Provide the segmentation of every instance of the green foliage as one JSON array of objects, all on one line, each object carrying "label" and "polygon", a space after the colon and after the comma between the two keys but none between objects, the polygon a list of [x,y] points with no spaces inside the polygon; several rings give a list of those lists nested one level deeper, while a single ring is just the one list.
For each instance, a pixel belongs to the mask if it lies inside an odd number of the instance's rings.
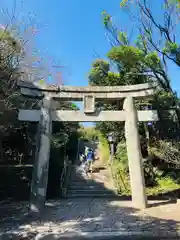
[{"label": "green foliage", "polygon": [[116,85],[121,85],[121,77],[119,73],[115,73],[108,70],[110,70],[109,62],[108,64],[106,61],[101,60],[97,59],[99,60],[94,61],[92,65],[92,69],[90,70],[88,78],[89,78],[89,83],[92,85],[106,86],[111,85],[111,86]]},{"label": "green foliage", "polygon": [[[169,176],[163,177],[159,177],[156,175],[157,176],[156,181],[156,185],[152,186],[146,187],[146,192],[148,196],[155,196],[167,194],[168,195],[171,197],[175,197],[174,192],[175,190],[179,190],[180,188],[180,184],[175,181],[174,180],[173,178]],[[120,162],[115,159],[113,165],[112,170],[113,168],[113,173],[114,181],[116,185],[117,193],[120,195],[130,196],[131,195],[131,191],[130,184],[129,174],[123,170],[121,165]]]},{"label": "green foliage", "polygon": [[[128,160],[126,143],[124,140],[118,143],[114,161],[113,164],[112,170],[117,190],[119,193],[125,195],[130,193],[130,188],[129,171]],[[156,177],[153,170],[153,167],[150,162],[146,161],[143,161],[143,164],[145,179],[146,186],[154,186],[156,183]]]},{"label": "green foliage", "polygon": [[46,84],[45,83],[44,79],[40,79],[42,80],[39,80],[39,83],[42,85]]},{"label": "green foliage", "polygon": [[175,63],[179,66],[180,66],[180,48],[178,43],[174,42],[166,41],[164,49],[163,47],[162,50],[163,54],[164,54],[174,60]]},{"label": "green foliage", "polygon": [[120,164],[122,169],[123,169],[123,171],[127,172],[128,170],[128,162],[127,151],[126,142],[124,141],[122,141],[118,143],[115,157],[116,159],[117,160],[118,160]]},{"label": "green foliage", "polygon": [[100,59],[95,60],[92,64],[92,68],[98,69],[104,73],[107,73],[110,69],[110,65],[107,61]]},{"label": "green foliage", "polygon": [[[173,159],[174,165],[179,161],[178,148],[176,150],[164,141],[158,143],[158,147],[154,145],[153,139],[174,139],[180,134],[174,121],[178,117],[177,113],[175,118],[170,113],[162,114],[162,110],[165,110],[177,107],[180,103],[176,93],[173,92],[171,85],[165,66],[165,54],[162,58],[161,48],[154,40],[154,28],[159,28],[160,34],[164,41],[162,45],[165,43],[164,53],[179,65],[179,45],[174,41],[168,40],[167,27],[167,21],[164,29],[162,24],[156,24],[145,15],[140,20],[147,19],[147,24],[142,22],[142,28],[135,42],[130,42],[126,33],[119,30],[115,27],[109,14],[105,11],[102,13],[105,27],[111,42],[111,48],[107,55],[109,62],[99,59],[93,63],[89,75],[89,84],[98,86],[107,85],[107,86],[120,85],[136,84],[148,82],[155,82],[158,86],[153,100],[149,103],[143,100],[135,102],[138,108],[149,105],[158,110],[160,119],[160,123],[154,123],[150,128],[143,124],[139,124],[142,153],[144,159],[143,164],[147,189],[149,193],[156,194],[164,191],[163,184],[173,189],[179,186],[176,184],[177,176],[173,178],[169,175],[167,164],[165,169],[161,169],[163,164],[160,160],[158,165],[147,158],[148,153],[147,142],[150,149],[150,153],[154,152],[154,157],[158,158],[162,158],[167,162],[166,158]],[[117,149],[112,169],[118,192],[122,194],[130,194],[128,165],[126,145],[124,141],[124,126],[120,123],[101,122],[96,124],[96,128],[105,136],[111,131],[115,132],[117,136]],[[97,108],[104,110],[110,109],[117,110],[122,110],[123,101],[115,101],[110,103],[97,103]],[[122,0],[120,4],[122,8],[131,6],[128,4],[134,1]],[[146,141],[146,136],[147,130],[150,136],[150,141]],[[140,1],[135,1],[135,7],[140,7]],[[159,155],[154,151],[161,152],[163,156]],[[172,173],[175,174],[175,168],[173,165]],[[111,71],[112,62],[114,71]],[[142,8],[145,7],[142,0]],[[151,9],[147,9],[150,11],[151,14]],[[171,32],[169,36],[171,37]]]},{"label": "green foliage", "polygon": [[174,166],[173,167],[180,169],[180,143],[178,142],[174,142],[174,143],[171,141],[159,140],[161,141],[156,141],[150,149],[152,155],[153,155],[160,159],[165,163],[166,163],[166,168]]},{"label": "green foliage", "polygon": [[[1,83],[0,90],[1,110],[2,114],[0,120],[1,133],[0,140],[0,164],[4,165],[8,165],[10,164],[15,166],[20,165],[26,166],[28,164],[34,165],[35,143],[36,143],[35,138],[37,130],[37,124],[24,123],[19,121],[18,122],[16,110],[20,108],[35,109],[39,109],[41,103],[35,99],[28,99],[28,100],[21,96],[19,89],[17,89],[16,81],[20,79],[21,75],[22,67],[20,63],[23,59],[25,54],[24,50],[24,46],[21,46],[21,40],[18,39],[9,31],[2,29],[0,32],[0,77]],[[72,161],[76,154],[78,138],[77,131],[79,127],[78,123],[69,122],[65,123],[57,122],[53,122],[53,132],[51,142],[50,164],[49,179],[48,195],[52,197],[51,190],[56,191],[59,187],[59,181],[64,161],[64,156],[68,155]],[[65,110],[71,109],[76,110],[79,108],[71,102],[59,102],[56,107]],[[15,180],[13,174],[11,179],[8,174],[10,185],[16,185],[17,177]],[[15,190],[4,188],[3,191],[4,197],[8,191],[13,191]],[[30,188],[31,178],[28,179],[28,193]],[[45,83],[44,79],[39,80],[40,85]],[[36,69],[32,74],[36,75]],[[25,197],[29,197],[27,193]]]},{"label": "green foliage", "polygon": [[86,128],[82,127],[79,129],[79,133],[81,137],[82,138],[87,139],[89,141],[93,141],[98,139],[99,137],[100,132],[93,127]]},{"label": "green foliage", "polygon": [[174,54],[176,54],[179,48],[179,45],[178,44],[173,42],[174,43],[167,41],[166,40],[165,48],[163,50],[164,53],[169,53],[173,55]]},{"label": "green foliage", "polygon": [[78,106],[74,103],[71,103],[71,109],[74,110],[79,110]]},{"label": "green foliage", "polygon": [[160,65],[160,59],[157,53],[157,52],[154,51],[149,53],[144,57],[144,63],[150,68],[158,68]]},{"label": "green foliage", "polygon": [[111,72],[109,70],[107,78],[107,84],[105,85],[109,85],[110,83],[111,86],[122,85],[124,84],[123,79],[122,79],[120,74],[119,73]]},{"label": "green foliage", "polygon": [[[129,6],[127,5],[136,1],[134,0],[121,0],[120,3],[120,7],[123,8]],[[164,1],[165,5],[169,4],[174,5],[174,4],[178,7],[180,7],[180,0],[166,0],[168,1]]]},{"label": "green foliage", "polygon": [[156,103],[154,103],[154,104],[159,106],[160,108],[165,110],[170,109],[173,107],[175,99],[176,100],[178,100],[176,95],[175,94],[171,92],[164,91],[160,90],[162,91],[157,91],[156,96]]},{"label": "green foliage", "polygon": [[104,26],[107,27],[108,27],[109,24],[111,24],[111,16],[105,11],[102,12]]},{"label": "green foliage", "polygon": [[172,5],[176,5],[177,8],[180,8],[180,0],[168,0],[168,3]]},{"label": "green foliage", "polygon": [[122,8],[127,6],[127,5],[129,2],[129,0],[121,0],[120,3],[120,7],[122,7]]},{"label": "green foliage", "polygon": [[[0,28],[0,75],[1,83],[0,88],[1,94],[3,94],[6,99],[5,100],[6,105],[14,105],[14,98],[10,97],[11,96],[15,95],[15,91],[16,82],[19,77],[18,68],[23,55],[23,50],[19,40],[13,36],[11,32],[7,29],[2,28],[1,30]],[[9,101],[12,104],[8,104]]]},{"label": "green foliage", "polygon": [[119,40],[122,44],[127,45],[128,45],[128,41],[127,34],[124,32],[119,32],[118,37]]},{"label": "green foliage", "polygon": [[112,173],[116,190],[119,195],[130,195],[131,193],[130,187],[130,183],[129,174],[124,169],[122,166],[121,162],[115,158],[113,161],[112,168]]},{"label": "green foliage", "polygon": [[9,30],[4,28],[0,28],[0,44],[4,44],[4,45],[7,51],[8,50],[10,49],[12,51],[13,49],[13,54],[20,53],[22,49],[22,46],[20,40],[13,35]]},{"label": "green foliage", "polygon": [[113,47],[107,54],[110,59],[118,63],[120,63],[124,65],[125,67],[128,66],[133,66],[137,64],[141,61],[142,61],[143,57],[143,52],[139,49],[133,46],[119,46],[117,47]]},{"label": "green foliage", "polygon": [[174,197],[176,197],[172,195],[175,190],[179,190],[180,188],[180,184],[176,183],[171,177],[167,176],[168,177],[164,177],[157,179],[157,185],[152,188],[153,187],[149,187],[146,189],[147,195],[148,195],[152,196],[151,195],[155,196],[159,195],[168,194],[169,192],[169,196]]},{"label": "green foliage", "polygon": [[108,162],[110,155],[109,145],[108,142],[107,138],[100,130],[93,127],[88,127],[90,128],[83,128],[79,129],[79,131],[81,138],[85,139],[89,141],[94,141],[98,140],[99,142],[100,157],[100,161],[105,164]]},{"label": "green foliage", "polygon": [[130,187],[128,169],[128,161],[127,152],[126,143],[123,139],[122,141],[118,143],[115,156],[113,160],[112,169],[112,173],[117,192],[122,195],[129,195],[130,193]]},{"label": "green foliage", "polygon": [[135,43],[136,47],[137,47],[143,51],[144,52],[146,52],[147,46],[147,40],[142,37],[142,35],[138,35],[136,41],[135,39]]},{"label": "green foliage", "polygon": [[102,84],[102,85],[106,85],[107,83],[108,78],[107,78],[109,70],[109,63],[106,62],[106,61],[99,59],[98,59],[92,63],[92,68],[89,74],[89,83],[92,85],[98,85],[99,82],[97,81],[101,80]]},{"label": "green foliage", "polygon": [[59,132],[54,134],[53,133],[52,140],[53,147],[58,148],[60,148],[68,143],[69,137],[67,133],[61,132],[63,133]]},{"label": "green foliage", "polygon": [[99,136],[100,150],[100,161],[105,164],[107,164],[109,160],[110,156],[110,154],[109,145],[107,139],[103,134],[99,133],[98,138]]},{"label": "green foliage", "polygon": [[[165,141],[161,141],[156,147],[151,147],[150,152],[152,155],[152,159],[149,158],[144,161],[143,162],[144,173],[146,186],[146,190],[148,195],[156,195],[163,194],[167,192],[173,191],[180,188],[179,179],[180,179],[179,172],[175,173],[173,165],[179,167],[179,157],[177,157],[179,154],[179,148],[173,146],[171,142],[167,143]],[[121,141],[118,145],[115,157],[113,161],[112,172],[117,191],[121,195],[130,195],[130,184],[128,164],[126,145],[124,141]],[[162,161],[167,164],[163,165]],[[178,146],[179,147],[179,143]]]}]

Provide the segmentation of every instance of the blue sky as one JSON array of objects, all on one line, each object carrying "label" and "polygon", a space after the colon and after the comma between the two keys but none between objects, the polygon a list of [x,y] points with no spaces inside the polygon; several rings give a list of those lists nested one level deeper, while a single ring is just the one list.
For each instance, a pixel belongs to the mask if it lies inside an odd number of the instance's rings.
[{"label": "blue sky", "polygon": [[[28,15],[33,16],[38,24],[39,33],[37,35],[35,41],[36,48],[43,54],[50,56],[57,61],[59,60],[60,64],[68,67],[63,69],[65,84],[78,85],[87,85],[87,74],[90,69],[92,61],[98,56],[103,58],[107,52],[110,46],[105,35],[101,14],[104,9],[116,18],[114,19],[119,23],[125,21],[125,16],[120,16],[119,0],[109,1],[111,0],[90,0],[92,1],[84,0],[64,0],[42,1],[44,0],[33,1],[25,0],[22,7],[20,4],[21,0],[16,0],[17,4],[16,8],[16,12],[20,12],[20,18],[25,18],[24,22],[28,21]],[[4,8],[12,9],[14,0],[1,0]]]},{"label": "blue sky", "polygon": [[[24,18],[25,24],[30,14],[38,24],[39,31],[34,41],[35,46],[43,55],[52,57],[56,62],[59,61],[60,65],[67,66],[63,71],[64,83],[70,85],[87,85],[87,74],[90,69],[92,61],[98,57],[104,57],[110,47],[110,46],[105,35],[101,16],[101,12],[105,10],[112,15],[116,24],[123,29],[127,30],[132,28],[132,22],[129,21],[127,15],[120,10],[120,0],[90,0],[92,1],[84,0],[51,0],[53,1],[39,0],[35,1],[31,0],[25,0],[21,7],[21,0],[16,0],[16,13],[19,12],[19,18]],[[170,64],[169,72],[172,80],[173,87],[180,93],[180,89],[178,85],[179,71],[173,64]],[[5,9],[12,10],[14,0],[1,0],[1,6]],[[3,17],[2,22],[6,21],[6,17]]]}]

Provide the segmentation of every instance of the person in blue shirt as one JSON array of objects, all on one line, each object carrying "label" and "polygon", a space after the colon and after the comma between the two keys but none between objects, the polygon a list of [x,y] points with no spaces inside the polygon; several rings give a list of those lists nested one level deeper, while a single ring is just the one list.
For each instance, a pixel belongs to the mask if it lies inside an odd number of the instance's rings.
[{"label": "person in blue shirt", "polygon": [[86,173],[90,171],[92,174],[92,166],[94,158],[94,154],[93,150],[89,148],[87,152],[86,159],[86,164],[87,166]]}]

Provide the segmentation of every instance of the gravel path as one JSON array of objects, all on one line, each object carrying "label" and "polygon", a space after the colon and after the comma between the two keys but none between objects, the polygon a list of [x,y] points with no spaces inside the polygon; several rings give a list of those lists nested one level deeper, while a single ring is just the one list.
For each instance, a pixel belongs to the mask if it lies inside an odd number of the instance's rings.
[{"label": "gravel path", "polygon": [[[162,204],[152,203],[155,206],[143,211],[136,210],[131,206],[131,202],[126,202],[106,199],[75,199],[71,200],[49,201],[45,210],[41,217],[30,216],[26,216],[27,208],[25,203],[17,205],[18,204],[5,205],[4,207],[0,207],[0,231],[5,233],[13,236],[13,239],[33,239],[39,233],[81,233],[85,232],[94,233],[102,232],[107,233],[119,232],[125,234],[134,232],[135,233],[142,232],[140,233],[157,234],[155,235],[172,233],[176,234],[180,229],[180,223],[179,204],[171,203]],[[26,236],[23,238],[19,236]]]}]

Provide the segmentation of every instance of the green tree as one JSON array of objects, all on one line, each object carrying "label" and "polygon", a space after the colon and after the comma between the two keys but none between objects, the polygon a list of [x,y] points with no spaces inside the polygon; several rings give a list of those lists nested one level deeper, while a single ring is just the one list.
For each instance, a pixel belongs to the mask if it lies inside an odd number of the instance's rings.
[{"label": "green tree", "polygon": [[[158,52],[158,54],[162,56],[165,66],[168,59],[169,60],[176,64],[179,68],[180,64],[180,57],[178,35],[179,26],[180,8],[180,4],[179,0],[159,0],[158,2],[153,0],[139,0],[129,1],[123,0],[120,4],[121,8],[126,10],[127,13],[133,15],[133,19],[138,25],[140,37],[146,42],[146,49],[152,51],[153,49]],[[155,5],[160,12],[159,13],[163,18],[157,18],[154,9]],[[136,16],[134,15],[134,11],[136,12]]]},{"label": "green tree", "polygon": [[[168,93],[172,96],[172,101],[169,102],[173,105],[169,105],[169,108],[174,108],[180,124],[179,104],[179,100],[175,91],[172,90],[170,79],[167,73],[166,63],[159,53],[155,48],[150,47],[148,40],[145,35],[152,36],[152,32],[149,28],[149,32],[144,34],[139,34],[134,42],[129,41],[126,33],[119,31],[113,23],[111,19],[112,19],[110,15],[104,11],[103,14],[104,23],[106,31],[110,34],[112,40],[113,38],[112,44],[113,46],[110,52],[110,58],[118,64],[118,69],[122,70],[121,69],[122,64],[126,68],[125,75],[128,78],[134,78],[141,77],[140,81],[134,81],[136,82],[147,81],[155,82],[159,87],[157,92],[157,96],[160,91],[164,91]],[[160,101],[160,97],[156,97],[156,101]],[[141,1],[137,1],[139,5]],[[118,63],[120,59],[121,63]],[[130,70],[129,65],[131,68]],[[122,77],[122,71],[121,74]]]},{"label": "green tree", "polygon": [[[144,158],[153,153],[155,156],[159,157],[154,151],[161,152],[166,144],[168,155],[168,159],[173,164],[176,153],[178,148],[176,143],[176,151],[169,148],[171,141],[175,141],[179,135],[179,131],[176,123],[173,119],[177,120],[178,112],[179,100],[176,94],[172,89],[170,79],[166,70],[166,63],[168,58],[170,61],[172,56],[170,52],[177,50],[176,46],[169,46],[169,50],[166,51],[167,56],[156,49],[155,47],[151,46],[150,42],[146,35],[150,38],[153,37],[151,29],[146,32],[141,32],[136,36],[136,40],[130,41],[128,34],[119,30],[114,24],[110,15],[104,11],[102,14],[105,28],[108,34],[108,39],[110,40],[111,48],[107,55],[109,61],[98,60],[93,63],[89,76],[89,83],[95,85],[121,85],[136,84],[150,82],[156,83],[158,85],[154,98],[151,102],[143,101],[136,101],[137,109],[143,109],[148,106],[159,111],[160,122],[154,123],[150,127],[145,123],[139,123],[139,129],[142,152]],[[129,179],[127,179],[128,173],[128,163],[126,149],[123,139],[124,136],[123,131],[124,126],[120,123],[99,123],[95,126],[105,134],[110,131],[118,132],[117,144],[118,143],[113,169],[113,173],[118,184],[122,185],[122,175],[124,180],[127,180],[127,186]],[[153,186],[158,178],[157,174],[153,169],[162,163],[157,160],[155,165],[150,162],[148,157],[148,161],[144,165],[146,184]],[[115,101],[108,104],[96,103],[100,105],[101,109],[122,109],[122,101]],[[171,108],[175,108],[177,114],[175,116],[171,114],[163,114],[162,110],[166,110]],[[130,9],[129,8],[128,4],[133,1],[123,1],[121,7]],[[146,0],[135,1],[136,4],[146,3]],[[109,77],[109,73],[118,77],[113,80]],[[174,56],[173,59],[177,62],[177,55],[175,60]],[[163,35],[163,39],[165,39],[166,35]],[[148,28],[148,24],[144,26]],[[172,173],[176,173],[174,169]],[[163,138],[163,141],[158,141]],[[121,185],[119,190],[122,190]],[[158,144],[163,142],[165,144]],[[170,157],[169,156],[174,156],[174,158]],[[166,166],[165,174],[167,167],[167,163]],[[156,145],[154,142],[156,139]]]},{"label": "green tree", "polygon": [[[123,79],[121,77],[119,73],[117,73],[110,71],[110,63],[102,59],[97,59],[92,63],[92,67],[89,73],[89,83],[92,85],[102,86],[106,85],[107,86],[111,86],[124,85]],[[123,131],[123,125],[120,123],[102,122],[100,122],[96,124],[96,128],[98,128],[105,136],[107,135],[109,131],[114,131],[117,133],[117,137],[119,137],[123,134],[120,133]],[[113,101],[115,102],[107,103],[97,102],[96,105],[97,108],[103,110],[117,110],[121,108],[120,104],[122,104],[118,101]]]},{"label": "green tree", "polygon": [[[29,58],[29,53],[27,53],[24,39],[18,38],[9,28],[4,28],[2,27],[0,31],[0,79],[1,83],[0,90],[0,109],[1,113],[0,122],[0,162],[6,165],[10,164],[14,165],[19,164],[25,165],[31,163],[33,165],[35,148],[35,139],[37,128],[37,124],[25,123],[18,121],[17,115],[17,111],[19,108],[34,109],[39,109],[41,105],[41,101],[33,99],[27,99],[22,96],[18,87],[17,86],[18,79],[28,80],[31,75],[31,79],[40,81],[42,83],[46,80],[45,76],[49,69],[45,64],[43,69],[44,73],[38,71],[38,66],[36,63],[36,59]],[[60,177],[65,155],[69,155],[71,160],[76,155],[77,143],[77,131],[79,127],[79,123],[63,123],[53,123],[53,130],[50,165],[50,183],[53,184],[53,189],[59,188],[59,181],[56,180],[61,178]],[[55,109],[77,110],[78,109],[76,105],[70,102],[55,102]],[[9,179],[8,187],[13,186],[11,181],[17,181],[11,176],[6,177],[8,173],[5,172],[1,175]],[[10,191],[7,189],[3,183],[0,188],[3,188],[3,194]],[[39,76],[44,76],[43,81]],[[36,67],[32,67],[33,63]],[[25,65],[27,69],[23,69]],[[49,188],[52,189],[52,184]],[[52,197],[51,193],[48,194]]]},{"label": "green tree", "polygon": [[[157,52],[153,49],[148,49],[146,41],[142,37],[141,35],[137,36],[136,42],[131,42],[128,38],[126,33],[118,30],[114,25],[109,14],[104,11],[103,16],[104,25],[106,30],[111,36],[111,48],[107,55],[107,56],[110,61],[110,63],[101,59],[99,59],[93,62],[91,70],[89,74],[89,83],[92,85],[121,85],[138,84],[148,82],[155,82],[158,86],[157,91],[153,102],[151,102],[152,107],[154,107],[159,110],[172,108],[179,104],[179,100],[176,95],[173,91],[171,87],[170,80],[168,76],[164,65]],[[122,123],[98,123],[96,126],[104,132],[112,131],[114,129],[120,129],[118,134],[120,139],[122,136]],[[107,104],[97,103],[97,107],[100,107],[102,109],[113,109],[117,110],[122,109],[122,101],[114,101],[113,103]],[[140,109],[149,104],[148,102],[141,101],[137,103],[137,107]],[[167,121],[163,129],[168,129],[168,133],[172,122],[167,126]],[[116,72],[111,71],[112,65]],[[167,136],[167,130],[165,134],[163,130],[162,132]],[[176,109],[177,113],[178,116],[178,109]],[[166,99],[163,97],[166,96]],[[164,116],[161,118],[164,119]]]},{"label": "green tree", "polygon": [[113,46],[109,54],[110,59],[116,62],[119,71],[121,71],[121,67],[126,68],[125,74],[128,78],[136,75],[136,77],[142,75],[147,77],[152,80],[153,79],[158,82],[159,85],[166,90],[172,91],[170,84],[170,81],[167,75],[165,67],[158,54],[154,49],[149,49],[147,44],[147,40],[140,34],[136,38],[135,42],[131,42],[128,38],[127,34],[121,31],[113,24],[111,16],[106,12],[104,11],[102,14],[105,28],[111,40],[111,45]]}]

